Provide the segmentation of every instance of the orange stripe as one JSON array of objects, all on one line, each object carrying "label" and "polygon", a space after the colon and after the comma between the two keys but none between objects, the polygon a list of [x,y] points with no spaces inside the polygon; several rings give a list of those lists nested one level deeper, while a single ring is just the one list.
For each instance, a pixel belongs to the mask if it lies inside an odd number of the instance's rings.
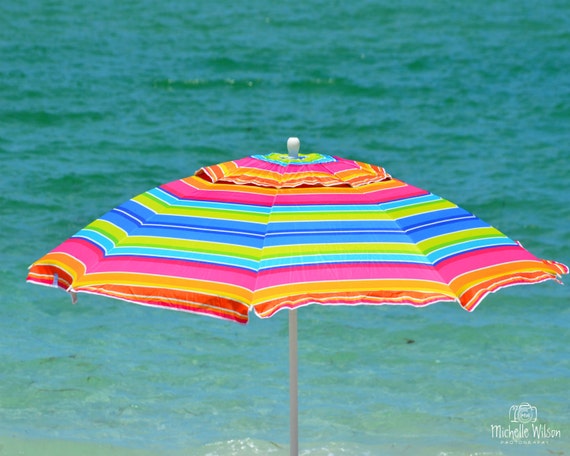
[{"label": "orange stripe", "polygon": [[205,167],[198,171],[196,175],[202,177],[206,175],[212,182],[228,182],[269,186],[280,188],[301,185],[320,185],[329,186],[342,185],[357,186],[369,183],[372,180],[386,179],[390,177],[383,168],[358,161],[353,162],[355,167],[343,171],[339,171],[333,174],[315,169],[308,171],[302,171],[298,169],[291,171],[286,170],[282,173],[274,171],[268,168],[258,168],[254,166],[240,166],[235,162],[231,161]]},{"label": "orange stripe", "polygon": [[39,267],[53,276],[54,272],[53,268],[57,269],[57,273],[66,277],[71,282],[72,282],[85,273],[85,266],[82,262],[71,256],[65,253],[57,252],[50,252],[32,265],[30,272],[37,271]]},{"label": "orange stripe", "polygon": [[191,291],[185,293],[173,292],[170,296],[163,287],[141,287],[129,285],[100,285],[102,286],[84,287],[73,291],[80,292],[85,292],[108,296],[140,304],[161,307],[175,308],[175,309],[198,313],[204,313],[220,317],[239,321],[243,323],[247,321],[249,308],[246,304],[235,300]]},{"label": "orange stripe", "polygon": [[235,184],[219,182],[215,184],[207,180],[195,176],[191,176],[181,179],[181,181],[199,190],[205,190],[213,192],[218,191],[238,191],[241,193],[246,193],[270,195],[274,195],[278,190],[281,195],[326,194],[353,194],[357,191],[363,193],[369,193],[376,192],[380,190],[389,190],[409,185],[397,179],[391,179],[373,183],[367,185],[356,189],[348,186],[338,186],[328,187],[310,186],[294,187],[278,189],[267,187],[263,187],[240,185],[237,189]]},{"label": "orange stripe", "polygon": [[191,176],[186,178],[181,179],[182,182],[198,190],[202,190],[215,193],[217,191],[225,192],[225,191],[245,193],[257,194],[274,195],[277,189],[274,189],[263,187],[248,186],[244,185],[238,187],[234,184],[219,182],[215,184],[201,178],[195,176]]},{"label": "orange stripe", "polygon": [[521,274],[549,274],[556,277],[557,270],[541,261],[529,260],[523,261],[511,262],[471,271],[459,276],[451,281],[450,286],[458,295],[462,295],[467,290],[475,287],[480,283],[486,283],[491,280],[499,281],[504,277],[508,277]]},{"label": "orange stripe", "polygon": [[345,293],[333,292],[292,295],[287,298],[280,298],[258,304],[254,307],[256,312],[260,317],[265,318],[270,317],[278,311],[287,308],[295,308],[310,304],[333,305],[392,305],[405,304],[417,306],[423,306],[442,301],[456,301],[456,299],[445,294],[414,291],[398,290],[376,290],[378,291],[360,292],[347,292]]},{"label": "orange stripe", "polygon": [[[28,273],[27,280],[31,282],[50,286],[54,286],[54,276],[52,267],[34,267],[33,272],[32,270]],[[57,286],[62,289],[67,290],[72,282],[72,278],[62,270],[58,270],[58,277]]]},{"label": "orange stripe", "polygon": [[329,281],[294,283],[265,288],[254,292],[252,303],[256,308],[264,303],[281,299],[286,300],[291,296],[292,289],[296,296],[322,294],[332,293],[330,290],[334,290],[333,294],[338,294],[339,296],[357,294],[366,295],[378,292],[395,293],[401,293],[407,290],[412,290],[408,293],[418,293],[421,295],[430,294],[435,294],[455,299],[456,297],[446,284],[436,282],[408,279],[375,279],[373,280]]},{"label": "orange stripe", "polygon": [[519,273],[513,274],[510,276],[505,276],[500,280],[494,279],[494,278],[477,284],[468,289],[460,295],[460,303],[466,310],[471,311],[475,308],[486,295],[499,290],[510,285],[538,283],[547,280],[552,279],[551,275],[547,273],[537,271],[535,272]]}]

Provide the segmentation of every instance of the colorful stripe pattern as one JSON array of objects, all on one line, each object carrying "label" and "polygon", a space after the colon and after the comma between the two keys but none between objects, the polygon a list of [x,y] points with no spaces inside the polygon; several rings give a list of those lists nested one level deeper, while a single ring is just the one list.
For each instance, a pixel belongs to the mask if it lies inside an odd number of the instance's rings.
[{"label": "colorful stripe pattern", "polygon": [[130,200],[101,217],[30,266],[28,282],[57,286],[68,291],[100,294],[145,305],[178,309],[246,323],[251,308],[261,317],[269,317],[281,309],[309,305],[405,304],[422,306],[439,301],[455,301],[471,312],[486,294],[507,286],[551,280],[569,272],[566,265],[537,258],[499,231],[449,201],[390,177],[382,168],[320,154],[301,155],[295,160],[279,153],[265,156],[254,156],[201,169],[196,175],[159,186]]},{"label": "colorful stripe pattern", "polygon": [[298,158],[291,158],[286,154],[273,153],[266,155],[256,155],[237,160],[203,168],[196,174],[213,182],[227,182],[277,188],[282,188],[304,186],[331,186],[346,185],[354,187],[380,181],[390,177],[383,168],[377,166],[316,153],[308,154],[300,154]]}]

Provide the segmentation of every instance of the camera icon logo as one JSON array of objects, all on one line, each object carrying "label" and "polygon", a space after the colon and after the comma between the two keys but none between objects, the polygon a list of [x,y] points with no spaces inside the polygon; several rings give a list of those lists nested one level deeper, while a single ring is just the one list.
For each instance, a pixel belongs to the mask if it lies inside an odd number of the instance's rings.
[{"label": "camera icon logo", "polygon": [[510,407],[509,413],[510,421],[514,423],[522,423],[537,422],[537,408],[525,402],[518,405],[514,405]]}]

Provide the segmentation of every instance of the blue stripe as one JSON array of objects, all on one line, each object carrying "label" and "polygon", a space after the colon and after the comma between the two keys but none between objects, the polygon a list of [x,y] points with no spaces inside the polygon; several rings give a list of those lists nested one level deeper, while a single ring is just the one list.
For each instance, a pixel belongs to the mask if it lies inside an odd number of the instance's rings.
[{"label": "blue stripe", "polygon": [[412,240],[417,243],[431,238],[447,234],[455,233],[461,231],[480,228],[490,228],[490,226],[477,217],[471,216],[467,218],[451,219],[443,220],[427,225],[416,227],[409,231],[409,235]]},{"label": "blue stripe", "polygon": [[348,219],[344,220],[332,220],[290,221],[282,222],[270,221],[267,231],[269,233],[309,232],[320,231],[326,232],[337,231],[360,231],[383,232],[402,232],[401,228],[395,221],[387,220],[357,220]]},{"label": "blue stripe", "polygon": [[472,251],[481,250],[488,248],[503,246],[509,246],[518,245],[514,241],[506,237],[500,238],[490,238],[460,243],[437,250],[426,255],[433,264],[436,264],[444,260],[457,255]]},{"label": "blue stripe", "polygon": [[127,206],[123,205],[107,214],[101,218],[129,233],[146,236],[169,237],[179,237],[185,239],[210,239],[214,236],[221,236],[227,239],[227,243],[251,245],[256,246],[265,233],[266,225],[242,221],[221,220],[198,217],[180,216],[168,216],[154,215],[143,220],[137,212],[133,213],[129,209],[141,209],[145,216],[149,213],[142,206],[135,204]]},{"label": "blue stripe", "polygon": [[265,242],[265,246],[274,246],[304,244],[333,244],[352,243],[356,242],[363,243],[395,243],[410,244],[414,242],[404,233],[384,231],[368,231],[348,230],[342,231],[308,231],[300,232],[300,231],[285,233],[268,233]]},{"label": "blue stripe", "polygon": [[104,236],[97,232],[86,228],[84,228],[72,237],[86,240],[97,246],[99,248],[106,254],[114,248],[115,244],[105,236]]},{"label": "blue stripe", "polygon": [[412,205],[429,203],[437,201],[442,201],[442,198],[436,195],[429,193],[430,194],[414,197],[408,197],[389,202],[383,203],[378,204],[381,210],[388,211],[395,209],[401,209]]},{"label": "blue stripe", "polygon": [[[405,231],[413,231],[416,229],[425,227],[426,225],[435,224],[450,220],[454,220],[474,217],[472,214],[459,207],[454,207],[456,208],[442,209],[401,218],[397,220],[398,225]],[[447,231],[442,231],[443,233]]]},{"label": "blue stripe", "polygon": [[117,208],[122,210],[138,220],[141,224],[148,225],[160,225],[182,227],[216,228],[239,232],[264,234],[266,224],[240,220],[222,219],[211,217],[194,216],[190,214],[186,215],[157,214],[140,204],[130,200],[128,203]]}]

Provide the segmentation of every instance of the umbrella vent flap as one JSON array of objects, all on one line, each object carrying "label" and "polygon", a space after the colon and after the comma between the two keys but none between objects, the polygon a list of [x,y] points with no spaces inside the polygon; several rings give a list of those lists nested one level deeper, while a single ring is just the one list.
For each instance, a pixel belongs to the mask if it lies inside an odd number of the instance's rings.
[{"label": "umbrella vent flap", "polygon": [[378,166],[318,153],[299,154],[295,158],[285,153],[271,153],[264,155],[254,155],[237,160],[205,167],[197,171],[196,176],[212,183],[220,182],[274,188],[290,188],[307,186],[316,187],[331,187],[335,186],[356,187],[391,179],[391,177],[384,168]]}]

